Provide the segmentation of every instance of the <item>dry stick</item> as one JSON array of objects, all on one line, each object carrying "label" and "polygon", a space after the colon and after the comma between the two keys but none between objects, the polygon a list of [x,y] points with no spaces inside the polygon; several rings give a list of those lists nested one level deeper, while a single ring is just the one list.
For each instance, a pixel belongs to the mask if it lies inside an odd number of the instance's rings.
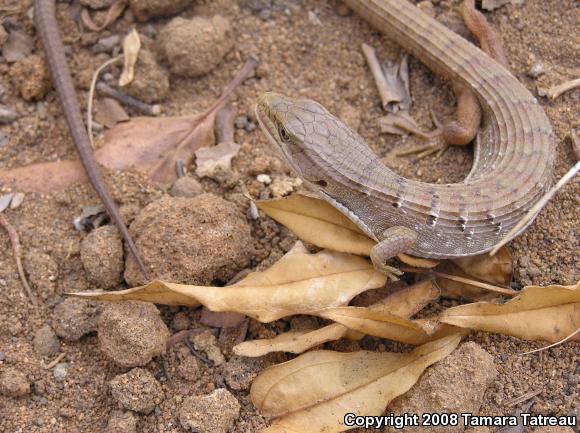
[{"label": "dry stick", "polygon": [[381,99],[383,109],[387,110],[389,104],[393,99],[388,84],[384,75],[383,70],[375,52],[374,48],[362,42],[361,47],[364,55],[372,74]]},{"label": "dry stick", "polygon": [[532,220],[558,191],[566,185],[580,170],[580,160],[557,182],[557,184],[553,187],[535,204],[497,245],[493,249],[489,254],[491,256],[495,255],[501,247],[508,243],[512,238]]},{"label": "dry stick", "polygon": [[521,355],[525,355],[546,350],[553,347],[560,345],[576,336],[576,335],[580,333],[580,328],[577,329],[572,333],[561,340],[550,345],[537,349],[519,354]]},{"label": "dry stick", "polygon": [[127,94],[112,87],[103,82],[98,82],[96,88],[99,92],[116,100],[125,105],[135,109],[145,114],[153,116],[157,116],[161,113],[161,109],[160,105],[156,104],[151,105],[141,101],[128,95]]},{"label": "dry stick", "polygon": [[538,395],[543,391],[541,390],[535,390],[526,393],[505,403],[505,406],[510,407],[511,407],[526,401]]},{"label": "dry stick", "polygon": [[562,94],[570,90],[580,87],[580,78],[578,79],[572,80],[550,88],[546,94],[550,99],[554,99],[558,97]]},{"label": "dry stick", "polygon": [[216,140],[217,143],[229,143],[234,142],[234,120],[237,113],[237,109],[230,103],[221,108],[216,114],[215,126]]},{"label": "dry stick", "polygon": [[448,274],[432,270],[428,270],[413,268],[401,268],[402,271],[407,272],[430,274],[435,276],[454,281],[470,285],[476,287],[495,292],[501,293],[509,296],[513,296],[519,294],[519,291],[482,282],[458,276]]},{"label": "dry stick", "polygon": [[61,353],[52,361],[48,364],[44,365],[44,363],[42,363],[43,368],[46,369],[50,369],[60,362],[66,355],[66,353],[62,352],[64,353]]},{"label": "dry stick", "polygon": [[12,246],[13,254],[21,281],[24,287],[30,301],[34,306],[37,306],[37,301],[33,294],[30,286],[26,278],[23,267],[21,259],[21,247],[19,237],[15,229],[8,221],[4,215],[0,214],[0,225],[5,229],[9,236]]}]

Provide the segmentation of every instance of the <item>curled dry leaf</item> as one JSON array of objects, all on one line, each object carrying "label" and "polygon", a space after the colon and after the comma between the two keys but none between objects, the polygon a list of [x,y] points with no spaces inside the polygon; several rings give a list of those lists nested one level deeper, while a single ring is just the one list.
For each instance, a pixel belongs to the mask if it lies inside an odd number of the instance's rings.
[{"label": "curled dry leaf", "polygon": [[341,353],[329,351],[313,351],[300,356],[291,361],[271,367],[262,372],[253,382],[250,394],[253,403],[263,415],[278,417],[263,433],[282,432],[323,432],[327,433],[344,431],[350,429],[343,422],[346,408],[358,415],[373,416],[380,415],[391,400],[409,390],[427,367],[444,358],[454,350],[460,341],[460,337],[456,335],[440,339],[423,345],[406,354],[367,352]]},{"label": "curled dry leaf", "polygon": [[120,17],[124,10],[126,5],[126,0],[118,0],[111,5],[104,20],[103,24],[99,25],[94,22],[91,17],[87,9],[83,8],[81,11],[81,19],[83,23],[86,27],[92,31],[97,32],[104,30],[106,28]]},{"label": "curled dry leaf", "polygon": [[72,294],[73,296],[103,300],[141,300],[169,305],[204,306],[213,311],[224,311],[241,313],[263,322],[269,322],[286,316],[298,314],[310,314],[328,307],[346,305],[356,295],[368,289],[383,287],[387,278],[375,270],[370,262],[357,256],[324,250],[315,254],[308,253],[302,245],[298,245],[266,271],[252,273],[234,285],[225,287],[212,287],[177,284],[160,281],[154,281],[144,286],[116,292],[84,292]]},{"label": "curled dry leaf", "polygon": [[[252,357],[261,356],[273,352],[283,351],[294,353],[301,353],[311,348],[329,341],[337,340],[344,337],[352,339],[361,339],[365,334],[354,331],[339,323],[335,323],[319,329],[308,331],[293,331],[281,334],[272,339],[253,340],[241,343],[234,347],[234,352],[239,355]],[[433,285],[431,280],[426,280],[412,286],[401,289],[369,307],[370,310],[396,315],[403,318],[409,317],[415,314],[439,295],[439,291]]]},{"label": "curled dry leaf", "polygon": [[134,27],[125,38],[123,42],[124,65],[123,70],[119,79],[119,86],[125,86],[129,84],[133,81],[135,67],[141,46],[141,42],[138,33]]},{"label": "curled dry leaf", "polygon": [[458,306],[445,310],[440,317],[441,322],[465,328],[505,334],[528,340],[545,340],[551,342],[559,341],[575,332],[580,326],[580,282],[573,286],[563,286],[555,285],[546,287],[534,286],[525,287],[518,296],[503,304],[498,304],[482,302]]}]

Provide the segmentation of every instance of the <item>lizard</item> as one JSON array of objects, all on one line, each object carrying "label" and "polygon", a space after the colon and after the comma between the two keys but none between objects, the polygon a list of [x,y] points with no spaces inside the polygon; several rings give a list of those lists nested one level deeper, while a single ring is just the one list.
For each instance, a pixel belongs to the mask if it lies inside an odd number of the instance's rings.
[{"label": "lizard", "polygon": [[552,180],[555,151],[552,127],[545,113],[535,98],[506,68],[479,49],[415,7],[406,0],[344,0],[346,4],[376,28],[386,34],[428,66],[432,71],[472,91],[481,107],[482,121],[474,148],[474,164],[467,177],[462,183],[433,184],[412,180],[399,175],[384,165],[362,138],[317,102],[268,92],[260,96],[255,108],[257,118],[262,130],[290,166],[308,187],[354,222],[366,235],[377,242],[371,251],[370,257],[376,269],[389,273],[394,269],[387,265],[387,260],[402,252],[425,258],[444,259],[482,254],[492,249],[546,191]]},{"label": "lizard", "polygon": [[117,227],[145,278],[149,279],[148,272],[136,246],[103,179],[102,175],[93,155],[89,137],[83,122],[79,104],[72,80],[69,68],[66,60],[64,47],[59,35],[58,26],[55,15],[55,0],[35,0],[34,7],[34,15],[36,28],[45,50],[48,64],[59,97],[66,122],[82,164],[93,188],[100,198],[108,214]]}]

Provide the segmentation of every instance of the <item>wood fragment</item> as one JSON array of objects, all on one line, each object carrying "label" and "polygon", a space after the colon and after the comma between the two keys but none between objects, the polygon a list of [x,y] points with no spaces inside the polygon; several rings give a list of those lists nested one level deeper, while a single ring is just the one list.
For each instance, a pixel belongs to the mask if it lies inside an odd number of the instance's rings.
[{"label": "wood fragment", "polygon": [[125,93],[110,86],[103,82],[98,82],[95,89],[100,93],[116,100],[125,105],[135,109],[144,114],[155,116],[159,115],[161,113],[161,109],[160,105],[156,104],[151,105],[141,101]]},{"label": "wood fragment", "polygon": [[579,78],[554,86],[547,90],[546,95],[549,98],[553,100],[561,95],[566,92],[580,87],[580,78]]},{"label": "wood fragment", "polygon": [[49,363],[45,365],[43,362],[41,364],[44,369],[48,369],[47,370],[52,368],[62,360],[66,355],[66,353],[62,352],[64,353],[61,353],[54,359]]},{"label": "wood fragment", "polygon": [[12,246],[13,254],[14,258],[21,281],[24,288],[29,299],[33,306],[37,306],[38,305],[35,297],[32,292],[32,290],[27,280],[22,263],[21,256],[21,246],[18,234],[14,228],[3,214],[0,213],[0,225],[5,229],[9,236]]}]

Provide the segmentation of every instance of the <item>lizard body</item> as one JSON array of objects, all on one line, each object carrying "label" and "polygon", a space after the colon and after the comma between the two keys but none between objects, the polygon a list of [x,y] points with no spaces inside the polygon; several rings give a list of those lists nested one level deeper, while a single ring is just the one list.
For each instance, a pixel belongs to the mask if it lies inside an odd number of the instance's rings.
[{"label": "lizard body", "polygon": [[451,184],[430,184],[404,178],[383,165],[363,139],[316,102],[269,93],[261,97],[256,108],[258,120],[271,141],[279,147],[287,162],[310,187],[353,221],[368,235],[378,242],[371,257],[375,264],[403,251],[422,257],[435,258],[449,258],[481,254],[493,248],[543,194],[551,183],[554,158],[553,132],[547,117],[535,98],[510,72],[479,49],[404,0],[344,0],[348,5],[375,27],[392,38],[440,75],[470,89],[477,97],[482,107],[483,121],[476,141],[474,165],[464,182]]}]

